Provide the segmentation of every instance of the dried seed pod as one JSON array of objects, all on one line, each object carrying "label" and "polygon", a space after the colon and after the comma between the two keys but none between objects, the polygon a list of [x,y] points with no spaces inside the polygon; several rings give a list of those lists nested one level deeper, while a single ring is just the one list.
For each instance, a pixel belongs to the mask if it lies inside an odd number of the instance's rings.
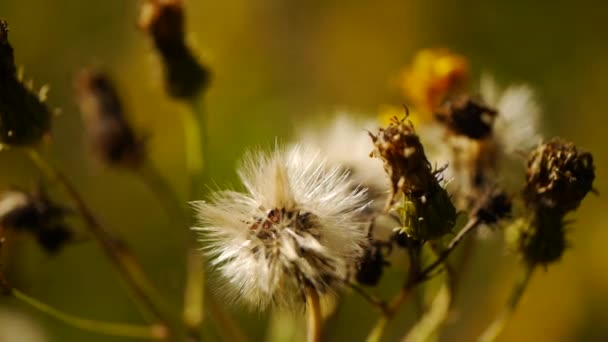
[{"label": "dried seed pod", "polygon": [[18,190],[10,190],[3,193],[0,197],[0,227],[7,229],[32,234],[37,240],[42,248],[50,253],[54,253],[60,250],[72,237],[72,230],[64,223],[65,217],[68,213],[66,209],[55,204],[40,187],[30,193]]},{"label": "dried seed pod", "polygon": [[386,129],[381,128],[377,134],[370,134],[375,147],[371,155],[383,160],[385,169],[391,180],[391,193],[385,210],[390,208],[398,201],[403,201],[396,208],[402,224],[402,231],[412,238],[423,240],[435,239],[451,231],[456,218],[456,210],[447,192],[439,183],[442,170],[434,172],[425,155],[423,147],[411,123],[406,118],[402,120],[394,118]]},{"label": "dried seed pod", "polygon": [[592,190],[592,186],[595,176],[593,158],[590,153],[579,151],[574,144],[560,139],[553,139],[532,151],[528,159],[526,175],[527,181],[524,191],[524,198],[528,207],[535,208],[549,208],[564,213],[576,209],[588,192]]},{"label": "dried seed pod", "polygon": [[187,99],[195,97],[209,84],[210,72],[198,62],[185,42],[184,21],[184,8],[181,0],[148,0],[143,4],[139,21],[140,28],[151,36],[155,46],[162,59],[165,70],[166,87],[169,94],[175,98]]},{"label": "dried seed pod", "polygon": [[490,224],[496,223],[502,219],[509,217],[511,215],[512,207],[512,199],[503,191],[491,191],[480,201],[481,207],[476,212],[476,214],[483,223]]},{"label": "dried seed pod", "polygon": [[24,146],[36,144],[50,132],[52,114],[43,101],[45,96],[43,92],[35,93],[31,87],[26,85],[17,77],[12,45],[8,42],[8,26],[6,21],[0,20],[0,145],[15,146]]},{"label": "dried seed pod", "polygon": [[483,139],[488,137],[492,134],[492,130],[497,111],[484,104],[480,99],[476,99],[466,95],[462,95],[445,102],[435,113],[435,118],[447,127],[449,131],[456,135],[466,136],[471,139]]},{"label": "dried seed pod", "polygon": [[145,147],[142,139],[137,137],[134,131],[126,119],[117,91],[107,76],[101,73],[90,70],[84,70],[78,76],[75,83],[76,96],[84,121],[87,141],[94,155],[101,161],[110,166],[119,166],[136,167],[140,166],[144,159]]}]

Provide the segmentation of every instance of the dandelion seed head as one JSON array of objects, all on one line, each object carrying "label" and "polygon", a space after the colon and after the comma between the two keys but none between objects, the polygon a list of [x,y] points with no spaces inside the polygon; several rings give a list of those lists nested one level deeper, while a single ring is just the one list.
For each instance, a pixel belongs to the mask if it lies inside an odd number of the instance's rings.
[{"label": "dandelion seed head", "polygon": [[220,191],[211,195],[210,201],[193,202],[200,222],[198,227],[205,244],[204,250],[212,258],[211,265],[219,271],[230,294],[236,299],[242,300],[252,308],[264,309],[270,306],[285,308],[303,307],[306,287],[311,288],[322,295],[333,296],[340,290],[350,268],[360,257],[367,242],[366,230],[359,213],[367,206],[365,191],[353,187],[348,178],[348,173],[338,167],[332,167],[315,151],[297,146],[286,151],[276,151],[272,153],[249,153],[237,172],[246,189],[244,193],[233,191]]}]

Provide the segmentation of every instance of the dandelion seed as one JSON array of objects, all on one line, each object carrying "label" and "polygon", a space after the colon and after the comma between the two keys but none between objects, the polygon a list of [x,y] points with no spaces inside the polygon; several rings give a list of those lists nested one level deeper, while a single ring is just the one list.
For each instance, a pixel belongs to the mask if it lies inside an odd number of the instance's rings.
[{"label": "dandelion seed", "polygon": [[210,202],[201,201],[193,203],[201,226],[193,229],[200,231],[207,253],[213,257],[211,264],[219,270],[232,294],[245,302],[252,308],[262,309],[272,306],[287,308],[302,307],[307,289],[312,289],[321,295],[333,296],[340,290],[350,268],[360,257],[367,242],[366,228],[360,219],[360,214],[367,206],[365,190],[353,188],[347,173],[338,167],[331,166],[313,150],[296,147],[286,151],[276,151],[270,154],[258,153],[249,154],[239,170],[239,175],[246,189],[245,193],[223,191],[212,194]]}]

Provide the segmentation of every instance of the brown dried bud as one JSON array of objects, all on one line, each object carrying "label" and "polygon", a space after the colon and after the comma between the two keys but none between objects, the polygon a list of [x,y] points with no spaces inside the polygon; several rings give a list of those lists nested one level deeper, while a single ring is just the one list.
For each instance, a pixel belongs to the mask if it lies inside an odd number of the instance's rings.
[{"label": "brown dried bud", "polygon": [[435,118],[449,129],[453,134],[465,136],[471,139],[482,139],[491,135],[494,121],[497,111],[485,105],[481,100],[473,98],[467,95],[463,95],[447,101],[441,106],[435,114]]},{"label": "brown dried bud", "polygon": [[143,4],[139,21],[139,27],[150,35],[162,59],[165,70],[166,87],[169,94],[174,97],[184,99],[190,99],[198,95],[209,84],[210,72],[199,63],[185,43],[184,16],[183,4],[181,0],[148,0]]},{"label": "brown dried bud", "polygon": [[10,146],[22,146],[36,144],[50,131],[51,120],[52,114],[43,102],[44,95],[36,93],[17,78],[14,60],[13,49],[8,40],[8,27],[6,21],[0,20],[0,145],[4,144]]},{"label": "brown dried bud", "polygon": [[15,190],[6,191],[0,197],[0,227],[17,231],[24,232],[34,235],[41,247],[50,253],[56,252],[72,238],[72,233],[64,221],[66,215],[68,211],[52,202],[46,194],[41,188],[38,188],[31,193]]},{"label": "brown dried bud", "polygon": [[574,144],[560,139],[555,138],[547,143],[541,145],[531,152],[528,159],[526,175],[527,181],[524,191],[524,198],[528,207],[540,209],[550,209],[563,214],[577,208],[583,199],[592,188],[595,174],[592,154],[585,152],[579,152]]},{"label": "brown dried bud", "polygon": [[511,215],[512,205],[512,200],[504,191],[491,191],[480,200],[481,206],[476,212],[477,217],[484,223],[489,224],[494,224],[502,219],[507,218]]},{"label": "brown dried bud", "polygon": [[386,129],[381,128],[376,135],[370,133],[375,148],[371,155],[383,160],[385,169],[391,180],[391,194],[387,203],[387,209],[399,200],[403,199],[402,205],[396,209],[402,224],[402,231],[414,239],[423,241],[438,238],[451,231],[456,220],[456,211],[447,192],[439,183],[441,171],[433,171],[425,155],[423,147],[411,123],[406,119],[400,120],[395,117]]},{"label": "brown dried bud", "polygon": [[143,161],[145,147],[142,140],[136,136],[132,128],[126,120],[118,94],[112,83],[104,74],[86,69],[80,73],[76,79],[75,84],[76,95],[80,109],[82,113],[88,142],[95,156],[104,163],[111,166],[139,167]]},{"label": "brown dried bud", "polygon": [[380,128],[377,134],[369,133],[376,148],[372,151],[371,156],[379,158],[383,161],[385,169],[391,180],[393,200],[400,190],[407,195],[420,196],[429,190],[437,181],[432,171],[431,165],[427,159],[422,145],[419,138],[415,133],[414,128],[410,121],[393,117],[388,127],[384,129]]}]

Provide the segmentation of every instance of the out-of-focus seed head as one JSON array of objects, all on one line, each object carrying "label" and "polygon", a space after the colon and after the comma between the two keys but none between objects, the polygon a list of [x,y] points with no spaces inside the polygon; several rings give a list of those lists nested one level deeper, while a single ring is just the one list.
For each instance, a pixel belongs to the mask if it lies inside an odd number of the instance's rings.
[{"label": "out-of-focus seed head", "polygon": [[436,119],[447,127],[450,132],[456,135],[465,136],[471,139],[484,139],[491,135],[494,121],[497,111],[487,106],[479,99],[475,99],[467,95],[463,95],[447,101],[436,111],[435,115]]},{"label": "out-of-focus seed head", "polygon": [[480,201],[481,207],[476,212],[476,214],[483,223],[489,224],[493,224],[510,216],[512,211],[512,199],[503,191],[491,191]]},{"label": "out-of-focus seed head", "polygon": [[42,188],[38,188],[30,193],[18,190],[9,190],[0,195],[0,227],[17,231],[31,234],[35,237],[42,248],[50,253],[54,253],[60,250],[72,237],[72,232],[64,221],[68,211],[52,202]]},{"label": "out-of-focus seed head", "polygon": [[84,121],[87,141],[94,155],[105,164],[112,166],[138,167],[143,162],[145,147],[141,138],[137,137],[125,116],[117,91],[107,76],[101,73],[90,70],[84,70],[77,77],[75,83],[76,96]]},{"label": "out-of-focus seed head", "polygon": [[182,99],[188,99],[197,96],[208,84],[210,80],[210,72],[200,64],[185,43],[184,16],[184,8],[181,0],[148,0],[142,6],[139,22],[139,27],[151,37],[162,59],[165,70],[166,89],[171,96]]},{"label": "out-of-focus seed head", "polygon": [[528,207],[533,208],[545,208],[564,213],[576,209],[588,192],[592,190],[595,176],[593,158],[590,153],[579,151],[574,144],[560,139],[553,139],[547,143],[541,145],[531,152],[528,159],[526,175],[527,181],[524,191],[524,198]]},{"label": "out-of-focus seed head", "polygon": [[19,146],[32,145],[37,143],[50,132],[52,114],[43,102],[45,96],[43,92],[35,93],[31,87],[26,85],[17,77],[14,59],[13,49],[8,39],[9,30],[6,21],[0,20],[0,145]]},{"label": "out-of-focus seed head", "polygon": [[458,88],[468,79],[469,70],[468,61],[462,56],[454,53],[446,49],[423,49],[415,57],[411,65],[403,72],[401,84],[404,95],[414,103],[416,109],[431,113],[442,103],[449,94],[454,92]]}]

